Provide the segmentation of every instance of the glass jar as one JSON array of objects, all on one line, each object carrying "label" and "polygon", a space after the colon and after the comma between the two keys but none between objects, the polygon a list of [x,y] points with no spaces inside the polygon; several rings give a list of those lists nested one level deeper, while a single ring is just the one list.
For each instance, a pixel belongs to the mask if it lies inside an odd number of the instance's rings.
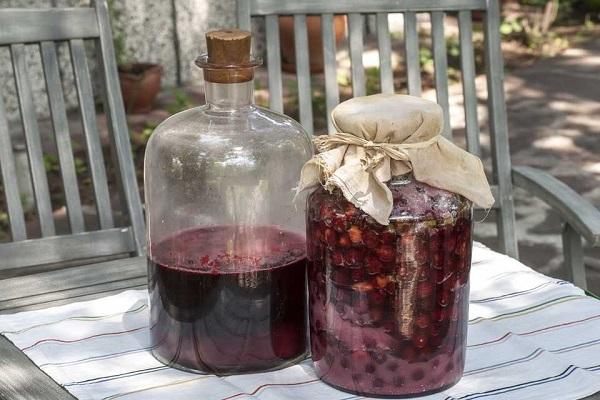
[{"label": "glass jar", "polygon": [[472,242],[472,203],[460,196],[417,181],[407,175],[393,179],[388,185],[393,195],[393,209],[388,226],[382,225],[347,201],[337,188],[331,194],[321,187],[308,197],[307,217],[309,300],[311,348],[317,376],[334,387],[360,395],[403,396],[437,392],[455,384],[462,376],[466,346],[469,282]]},{"label": "glass jar", "polygon": [[145,194],[146,202],[150,307],[150,329],[152,352],[160,361],[177,368],[225,375],[234,373],[270,370],[289,365],[307,356],[307,339],[305,227],[302,210],[293,201],[300,168],[313,155],[310,137],[298,123],[283,115],[255,106],[253,102],[253,67],[260,63],[250,58],[250,33],[238,31],[207,33],[209,54],[196,62],[205,69],[205,88],[206,104],[174,115],[159,125],[149,139],[145,161]]}]

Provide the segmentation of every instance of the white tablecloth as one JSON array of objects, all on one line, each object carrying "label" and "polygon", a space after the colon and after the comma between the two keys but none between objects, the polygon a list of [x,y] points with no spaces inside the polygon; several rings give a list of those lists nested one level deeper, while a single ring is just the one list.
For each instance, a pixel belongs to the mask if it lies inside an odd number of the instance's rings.
[{"label": "white tablecloth", "polygon": [[[476,244],[473,256],[467,356],[464,377],[457,385],[443,392],[422,399],[458,400],[491,399],[577,399],[600,391],[600,301],[586,296],[582,290],[566,282],[550,278],[535,272],[517,261]],[[79,399],[167,399],[222,400],[226,399],[299,400],[352,400],[360,398],[334,389],[317,380],[309,360],[287,369],[268,373],[223,377],[187,373],[166,367],[154,359],[149,352],[147,295],[145,291],[127,291],[120,294],[96,300],[36,311],[0,316],[0,331],[44,371]]]}]

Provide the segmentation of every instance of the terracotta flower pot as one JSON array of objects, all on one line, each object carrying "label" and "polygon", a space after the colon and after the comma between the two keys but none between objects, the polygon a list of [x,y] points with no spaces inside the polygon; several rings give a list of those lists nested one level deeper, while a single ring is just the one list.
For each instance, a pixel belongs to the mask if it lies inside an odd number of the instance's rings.
[{"label": "terracotta flower pot", "polygon": [[163,70],[161,66],[157,64],[147,63],[133,63],[119,66],[119,75],[123,100],[127,113],[140,113],[149,111],[152,107],[154,101],[160,89]]},{"label": "terracotta flower pot", "polygon": [[[289,16],[284,16],[279,18],[280,43],[280,47],[282,59],[282,69],[287,72],[296,73],[296,67],[294,37],[294,24],[293,17]],[[310,69],[310,73],[319,73],[323,71],[323,48],[321,28],[321,18],[318,16],[309,16],[306,18],[307,26],[309,51]],[[346,17],[341,15],[334,17],[334,26],[336,43],[338,43],[344,38],[346,29]]]}]

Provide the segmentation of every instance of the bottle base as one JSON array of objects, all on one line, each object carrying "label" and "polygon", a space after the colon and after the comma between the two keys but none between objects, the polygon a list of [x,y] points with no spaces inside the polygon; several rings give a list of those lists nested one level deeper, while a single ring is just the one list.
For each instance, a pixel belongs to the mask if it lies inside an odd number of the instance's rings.
[{"label": "bottle base", "polygon": [[156,360],[169,367],[186,372],[204,375],[210,375],[225,376],[257,373],[270,372],[280,370],[294,365],[310,357],[307,351],[294,358],[283,360],[278,364],[262,368],[260,367],[250,366],[246,368],[238,366],[214,368],[207,367],[205,370],[191,367],[180,364],[164,358],[154,350],[151,350],[151,354]]},{"label": "bottle base", "polygon": [[360,391],[356,391],[327,382],[324,378],[320,378],[322,382],[326,383],[327,385],[344,392],[358,396],[378,398],[395,399],[413,398],[418,397],[422,397],[434,394],[443,391],[452,387],[458,383],[460,379],[456,381],[438,388],[434,389],[427,390],[422,392],[415,392],[396,394],[390,394],[372,393]]}]

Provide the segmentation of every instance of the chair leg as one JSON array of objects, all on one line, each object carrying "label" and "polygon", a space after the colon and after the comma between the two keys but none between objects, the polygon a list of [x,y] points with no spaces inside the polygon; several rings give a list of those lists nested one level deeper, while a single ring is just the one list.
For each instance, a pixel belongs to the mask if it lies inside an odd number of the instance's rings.
[{"label": "chair leg", "polygon": [[583,257],[583,249],[581,236],[568,224],[566,222],[563,227],[562,237],[564,256],[564,263],[569,281],[573,282],[577,286],[587,291],[587,284],[585,268]]}]

